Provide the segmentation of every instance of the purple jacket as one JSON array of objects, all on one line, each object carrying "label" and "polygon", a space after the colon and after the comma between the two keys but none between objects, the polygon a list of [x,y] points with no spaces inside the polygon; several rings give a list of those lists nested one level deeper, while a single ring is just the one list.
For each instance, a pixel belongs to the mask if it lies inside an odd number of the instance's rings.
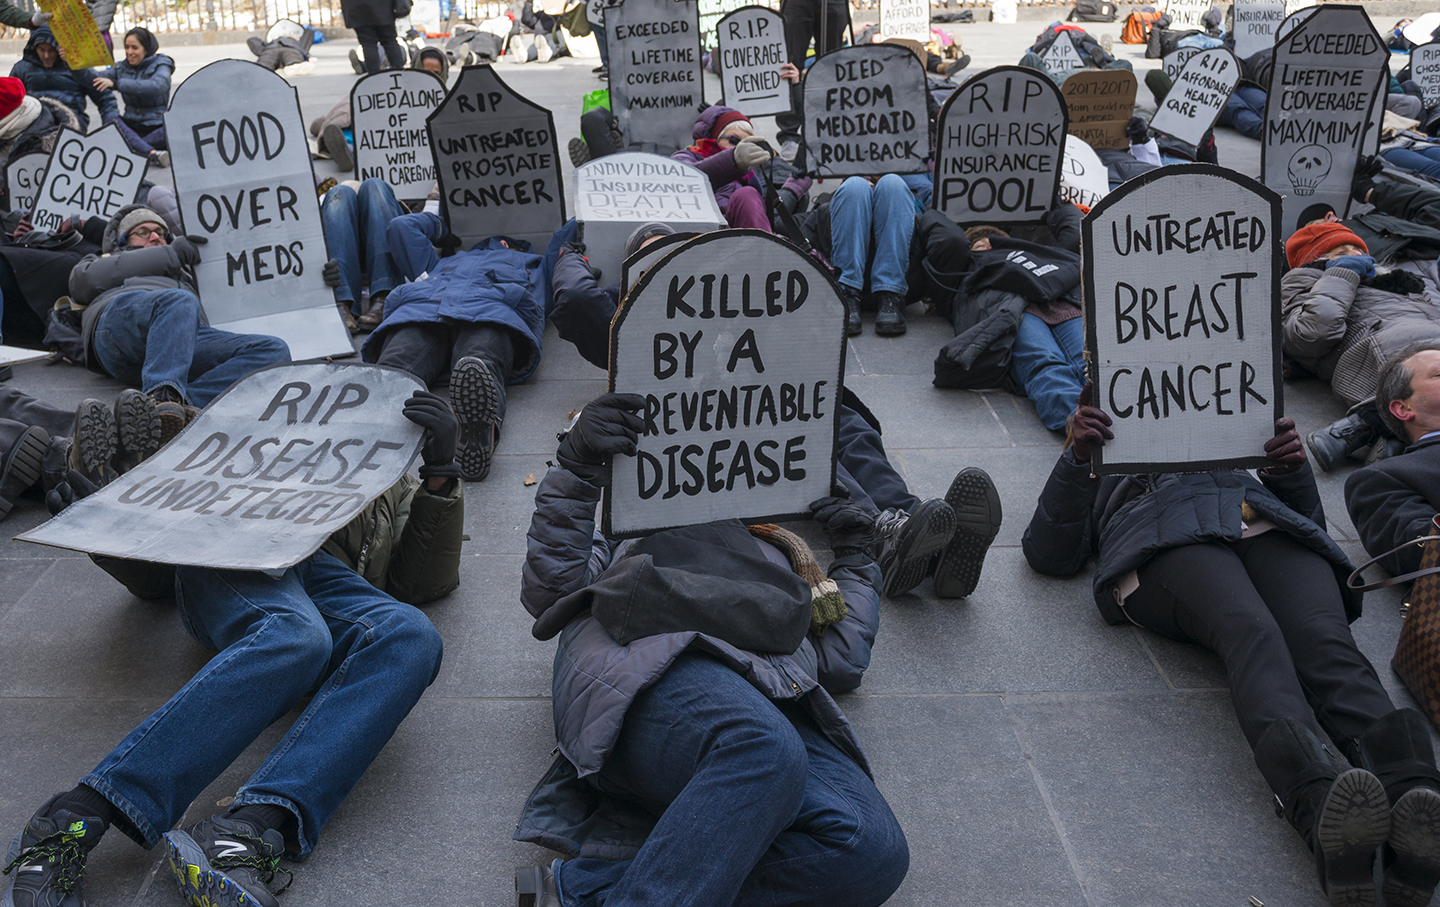
[{"label": "purple jacket", "polygon": [[[709,177],[717,204],[724,212],[731,196],[742,186],[750,186],[764,195],[764,184],[752,171],[742,172],[734,160],[734,149],[728,149],[704,158],[687,147],[672,154],[672,158],[695,166]],[[692,133],[693,139],[697,143],[710,138],[715,122],[723,114],[734,111],[730,108],[714,104],[702,111],[697,118]],[[791,189],[798,196],[805,195],[812,183],[811,179],[792,177],[786,181],[783,188]]]}]

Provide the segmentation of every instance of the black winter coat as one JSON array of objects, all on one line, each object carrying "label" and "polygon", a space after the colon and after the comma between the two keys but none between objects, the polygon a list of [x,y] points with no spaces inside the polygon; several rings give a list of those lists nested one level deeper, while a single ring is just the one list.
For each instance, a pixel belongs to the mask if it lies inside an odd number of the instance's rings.
[{"label": "black winter coat", "polygon": [[13,65],[10,75],[23,81],[27,94],[40,98],[51,98],[64,104],[74,112],[79,122],[81,132],[89,132],[89,122],[85,103],[87,97],[95,102],[104,123],[118,116],[118,107],[113,90],[97,90],[93,83],[99,73],[92,69],[73,71],[60,59],[52,69],[42,66],[36,47],[40,44],[48,44],[59,50],[58,41],[48,27],[41,27],[34,30],[23,51],[22,59]]},{"label": "black winter coat", "polygon": [[[1353,472],[1345,482],[1345,498],[1348,511],[1366,549],[1373,557],[1418,538],[1432,534],[1431,520],[1440,510],[1440,437],[1431,437],[1410,446],[1403,455],[1384,459]],[[1393,576],[1418,570],[1422,551],[1418,546],[1409,545],[1380,561]]]},{"label": "black winter coat", "polygon": [[352,29],[360,27],[385,27],[394,26],[396,21],[393,0],[341,0],[341,8],[346,26]]}]

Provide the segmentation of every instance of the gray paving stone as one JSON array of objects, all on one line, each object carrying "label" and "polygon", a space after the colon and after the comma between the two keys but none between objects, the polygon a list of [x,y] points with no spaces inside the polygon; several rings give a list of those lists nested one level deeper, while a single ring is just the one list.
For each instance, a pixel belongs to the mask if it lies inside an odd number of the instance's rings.
[{"label": "gray paving stone", "polygon": [[[489,555],[463,558],[461,566],[461,587],[456,593],[423,608],[443,637],[445,649],[440,675],[428,693],[443,698],[548,697],[551,690],[551,669],[555,643],[536,641],[529,631],[533,621],[520,604],[521,570],[524,558],[519,555]],[[465,594],[466,590],[487,589],[485,597]]]}]

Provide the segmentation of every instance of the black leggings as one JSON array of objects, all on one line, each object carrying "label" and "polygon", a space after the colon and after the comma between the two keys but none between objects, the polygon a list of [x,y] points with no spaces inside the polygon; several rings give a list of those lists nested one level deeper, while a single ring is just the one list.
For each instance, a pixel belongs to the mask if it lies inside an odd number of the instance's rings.
[{"label": "black leggings", "polygon": [[383,48],[391,70],[399,70],[404,68],[406,63],[406,53],[398,44],[396,26],[393,24],[386,26],[354,27],[354,32],[362,50],[366,72],[371,73],[381,72],[380,49]]},{"label": "black leggings", "polygon": [[[484,360],[497,377],[502,387],[511,377],[518,338],[514,331],[502,325],[488,323],[455,325],[434,323],[410,323],[397,328],[387,337],[376,364],[392,366],[410,372],[431,388],[448,375],[453,365],[463,358],[472,357]],[[501,392],[498,409],[501,423],[505,412],[505,393]]]}]

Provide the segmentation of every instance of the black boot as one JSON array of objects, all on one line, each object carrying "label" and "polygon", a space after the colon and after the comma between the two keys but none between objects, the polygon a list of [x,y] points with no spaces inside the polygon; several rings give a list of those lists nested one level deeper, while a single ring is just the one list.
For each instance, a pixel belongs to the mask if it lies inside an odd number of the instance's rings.
[{"label": "black boot", "polygon": [[1381,781],[1392,807],[1390,832],[1386,847],[1383,892],[1386,902],[1394,907],[1425,907],[1440,879],[1440,772],[1436,768],[1428,721],[1421,713],[1409,708],[1396,710],[1379,719],[1357,739],[1361,763]]},{"label": "black boot", "polygon": [[841,284],[840,289],[840,296],[845,308],[846,317],[845,324],[845,332],[847,336],[856,336],[862,333],[863,327],[861,315],[861,295],[859,291]]},{"label": "black boot", "polygon": [[8,514],[19,495],[37,482],[42,475],[42,465],[46,451],[50,446],[50,437],[43,428],[9,420],[0,420],[0,520]]},{"label": "black boot", "polygon": [[1376,849],[1385,842],[1390,830],[1390,812],[1383,785],[1372,773],[1355,767],[1338,774],[1329,751],[1307,727],[1287,717],[1274,723],[1261,736],[1254,749],[1256,763],[1279,801],[1281,814],[1300,832],[1314,854],[1319,882],[1333,905],[1372,905],[1375,901],[1372,866]]},{"label": "black boot", "polygon": [[874,324],[875,334],[883,336],[894,336],[903,335],[907,328],[903,310],[906,302],[902,295],[892,292],[877,292],[875,298],[879,307]]},{"label": "black boot", "polygon": [[1324,472],[1330,472],[1340,465],[1347,456],[1375,443],[1383,434],[1383,425],[1372,399],[1357,404],[1341,419],[1307,437],[1307,443],[1314,462]]}]

